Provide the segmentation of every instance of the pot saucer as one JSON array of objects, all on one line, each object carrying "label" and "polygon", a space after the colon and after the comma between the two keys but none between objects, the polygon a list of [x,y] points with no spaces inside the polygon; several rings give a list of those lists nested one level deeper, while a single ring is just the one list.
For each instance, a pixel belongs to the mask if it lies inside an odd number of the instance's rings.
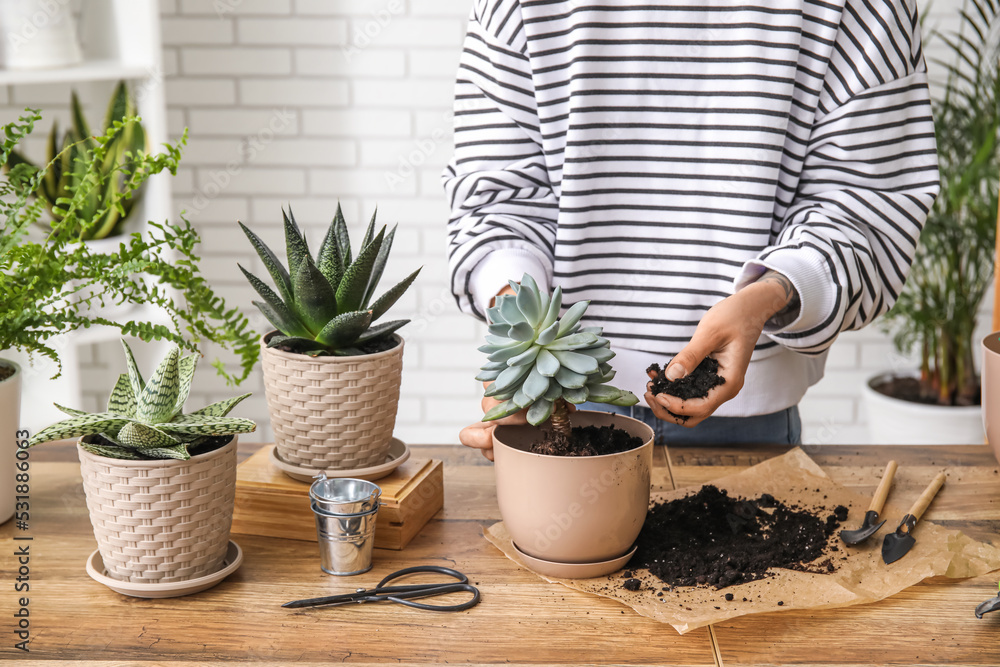
[{"label": "pot saucer", "polygon": [[620,557],[605,561],[589,563],[564,563],[540,559],[527,555],[512,541],[511,543],[519,558],[526,567],[538,574],[563,579],[585,579],[605,576],[622,569],[637,550],[637,546],[633,546],[627,553]]},{"label": "pot saucer", "polygon": [[388,454],[385,462],[379,465],[362,468],[322,470],[297,466],[282,460],[278,455],[276,446],[272,447],[270,454],[270,460],[273,465],[290,477],[299,481],[311,483],[316,475],[322,472],[329,478],[352,478],[373,481],[386,477],[409,458],[411,449],[397,438],[392,438]]},{"label": "pot saucer", "polygon": [[88,575],[96,581],[121,594],[133,597],[153,599],[179,597],[204,591],[216,585],[239,568],[243,559],[242,549],[234,542],[229,540],[227,553],[219,570],[211,574],[185,581],[161,583],[138,583],[116,580],[107,575],[99,550],[95,550],[87,560],[86,567]]}]

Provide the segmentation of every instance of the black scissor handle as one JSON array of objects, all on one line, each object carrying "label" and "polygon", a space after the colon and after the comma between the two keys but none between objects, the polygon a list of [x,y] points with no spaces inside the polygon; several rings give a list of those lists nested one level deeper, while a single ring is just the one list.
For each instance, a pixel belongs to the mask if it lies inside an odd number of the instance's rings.
[{"label": "black scissor handle", "polygon": [[[399,594],[386,595],[385,599],[413,608],[430,611],[449,612],[463,611],[472,607],[480,602],[480,593],[478,588],[469,584],[457,583],[428,588],[423,591],[411,591]],[[450,605],[439,605],[416,602],[413,598],[421,598],[448,594],[455,592],[468,592],[473,595],[470,599],[461,603]]]},{"label": "black scissor handle", "polygon": [[[428,566],[415,566],[402,569],[388,575],[377,584],[376,589],[380,589],[386,586],[390,582],[403,577],[413,574],[427,573],[432,574],[440,574],[454,578],[461,584],[468,584],[468,577],[462,573],[456,570],[447,567],[427,565]],[[429,584],[415,584],[411,586],[405,586],[393,587],[398,590],[405,588],[426,588]]]}]

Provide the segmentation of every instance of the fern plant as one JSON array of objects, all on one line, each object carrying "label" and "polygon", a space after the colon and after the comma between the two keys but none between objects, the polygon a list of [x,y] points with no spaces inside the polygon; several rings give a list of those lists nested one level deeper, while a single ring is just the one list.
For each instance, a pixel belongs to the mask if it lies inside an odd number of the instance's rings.
[{"label": "fern plant", "polygon": [[[122,233],[124,225],[140,200],[141,188],[120,200],[120,207],[107,206],[138,165],[135,160],[146,148],[146,135],[141,122],[125,123],[107,144],[105,156],[98,168],[111,175],[101,180],[103,186],[91,188],[83,206],[77,214],[80,219],[95,223],[85,230],[81,230],[81,238],[86,240],[107,238]],[[85,158],[86,153],[97,145],[77,96],[74,91],[71,96],[72,127],[60,137],[58,123],[54,121],[47,142],[49,168],[42,180],[38,194],[45,202],[52,220],[58,221],[63,218],[64,210],[59,201],[74,196],[70,186],[80,183],[90,166]],[[106,133],[113,128],[115,121],[136,116],[137,112],[125,82],[121,81],[117,85],[109,103],[102,133]],[[21,153],[12,150],[7,167],[23,163],[33,166]]]},{"label": "fern plant", "polygon": [[121,459],[179,459],[186,460],[216,437],[251,432],[256,428],[254,420],[225,417],[232,409],[251,394],[245,394],[217,402],[188,414],[182,411],[191,389],[198,358],[197,353],[181,357],[179,347],[173,346],[147,382],[143,380],[130,347],[123,341],[128,373],[120,375],[108,401],[107,411],[100,413],[88,413],[54,404],[71,417],[40,431],[28,441],[28,447],[54,440],[82,436],[101,435],[106,442],[81,441],[80,446],[87,451],[105,457]]},{"label": "fern plant", "polygon": [[484,395],[501,401],[483,417],[483,421],[499,420],[526,408],[526,421],[537,426],[548,421],[556,434],[569,439],[571,430],[567,403],[579,404],[587,401],[624,406],[635,405],[639,400],[633,393],[608,385],[616,373],[608,363],[615,355],[601,327],[584,327],[579,324],[590,304],[586,300],[573,304],[561,318],[562,290],[557,286],[551,295],[543,294],[531,276],[525,274],[520,283],[509,283],[516,294],[497,296],[496,305],[487,311],[489,326],[486,342],[479,350],[488,355],[488,361],[480,370],[477,380],[490,383]]},{"label": "fern plant", "polygon": [[973,340],[979,308],[991,282],[995,249],[1000,157],[996,146],[1000,127],[1000,77],[997,72],[1000,55],[1000,0],[967,0],[961,11],[961,30],[947,34],[934,33],[951,50],[952,62],[935,61],[947,75],[941,92],[932,100],[942,188],[923,229],[912,270],[898,301],[883,321],[900,352],[918,351],[921,359],[921,386],[924,400],[944,405],[978,405],[980,384],[973,364],[977,349]]},{"label": "fern plant", "polygon": [[[146,339],[166,339],[191,352],[207,341],[235,351],[241,359],[241,372],[231,375],[219,359],[213,364],[227,379],[238,383],[248,376],[260,352],[248,319],[217,296],[199,272],[198,232],[181,216],[179,224],[150,221],[150,232],[123,237],[116,251],[99,254],[81,243],[109,209],[117,210],[151,176],[164,171],[175,174],[187,133],[174,145],[167,144],[163,153],[128,152],[129,169],[120,187],[96,212],[87,208],[92,193],[124,173],[123,165],[109,171],[102,168],[117,137],[140,119],[129,117],[114,121],[107,133],[92,138],[93,144],[75,158],[81,175],[55,203],[63,213],[41,234],[37,225],[45,213],[46,201],[37,196],[54,162],[38,167],[22,162],[12,165],[0,183],[0,334],[0,350],[14,349],[48,358],[57,364],[56,378],[61,372],[58,353],[51,343],[54,336],[98,325],[118,328],[123,334]],[[170,318],[171,326],[144,321],[110,320],[92,312],[90,305],[110,303],[154,304]],[[16,121],[3,125],[0,140],[0,167],[11,165],[11,153],[31,133],[42,114],[30,108]]]},{"label": "fern plant", "polygon": [[279,347],[310,356],[345,356],[365,354],[365,348],[382,342],[410,320],[397,320],[373,324],[393,306],[420,273],[420,267],[376,299],[376,291],[387,263],[396,229],[386,232],[385,226],[375,235],[376,214],[372,217],[356,257],[352,259],[351,243],[342,210],[339,206],[314,261],[306,239],[296,222],[290,207],[287,213],[282,210],[286,244],[287,269],[255,233],[240,222],[241,227],[269,272],[278,292],[238,264],[242,272],[263,300],[252,302],[279,332],[268,339],[268,347]]}]

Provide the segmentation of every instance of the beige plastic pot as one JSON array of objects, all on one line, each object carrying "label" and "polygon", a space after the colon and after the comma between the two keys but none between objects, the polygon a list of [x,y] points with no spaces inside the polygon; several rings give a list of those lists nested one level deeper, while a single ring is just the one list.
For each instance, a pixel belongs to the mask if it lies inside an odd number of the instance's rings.
[{"label": "beige plastic pot", "polygon": [[361,356],[339,357],[333,356],[313,357],[267,348],[266,344],[273,332],[262,340],[262,364],[267,402],[279,458],[292,465],[319,470],[349,470],[373,466],[385,462],[391,443],[398,405],[403,357],[403,338],[393,335],[398,344],[390,350]]},{"label": "beige plastic pot", "polygon": [[644,522],[649,503],[654,431],[645,423],[625,416],[593,411],[578,411],[571,414],[572,426],[615,426],[643,439],[643,445],[627,452],[595,457],[564,457],[533,454],[526,450],[540,438],[540,428],[531,426],[498,426],[493,433],[497,498],[503,521],[516,546],[531,557],[563,563],[590,563],[606,561],[622,556],[631,548]]},{"label": "beige plastic pot", "polygon": [[19,427],[19,421],[22,373],[19,366],[11,361],[0,359],[0,367],[9,367],[14,369],[14,374],[4,380],[0,380],[0,524],[13,517],[15,506],[16,459],[17,441],[16,433]]},{"label": "beige plastic pot", "polygon": [[99,456],[78,448],[87,505],[103,563],[112,579],[136,583],[164,583],[185,581],[214,573],[220,568],[227,553],[236,487],[237,435],[225,446],[185,461],[172,459],[132,461]]},{"label": "beige plastic pot", "polygon": [[986,336],[982,342],[983,357],[982,361],[981,386],[982,392],[981,401],[983,425],[987,439],[993,450],[995,456],[1000,462],[1000,332],[995,332]]}]

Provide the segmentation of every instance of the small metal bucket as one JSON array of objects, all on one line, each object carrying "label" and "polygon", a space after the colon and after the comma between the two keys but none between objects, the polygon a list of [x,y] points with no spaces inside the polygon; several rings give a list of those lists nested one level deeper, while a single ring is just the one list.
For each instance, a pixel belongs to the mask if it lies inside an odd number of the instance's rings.
[{"label": "small metal bucket", "polygon": [[321,560],[321,569],[330,574],[342,576],[359,574],[371,570],[375,528],[381,490],[377,485],[367,481],[347,478],[328,479],[322,474],[310,488],[311,506],[316,518],[317,531]]}]

